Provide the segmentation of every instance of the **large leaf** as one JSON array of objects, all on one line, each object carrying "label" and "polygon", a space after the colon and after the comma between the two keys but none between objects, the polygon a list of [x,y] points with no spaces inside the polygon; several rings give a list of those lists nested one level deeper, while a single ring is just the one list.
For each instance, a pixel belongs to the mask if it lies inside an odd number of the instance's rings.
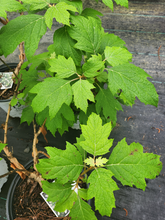
[{"label": "large leaf", "polygon": [[114,95],[121,88],[125,97],[130,103],[134,103],[134,100],[136,96],[138,97],[140,101],[145,103],[146,104],[150,104],[156,106],[157,106],[158,102],[158,95],[153,84],[145,78],[150,77],[144,70],[132,64],[127,64],[119,65],[109,69],[108,71],[108,75],[109,85],[108,83],[109,88],[113,94]]},{"label": "large leaf", "polygon": [[111,0],[102,0],[102,2],[112,10],[113,10],[113,1]]},{"label": "large leaf", "polygon": [[50,1],[51,0],[22,0],[23,4],[24,3],[30,4],[30,10],[35,10],[42,9],[49,5]]},{"label": "large leaf", "polygon": [[[72,124],[74,123],[75,119],[73,110],[67,105],[64,103],[61,108],[56,115],[51,121],[49,116],[48,118],[47,116],[46,125],[47,129],[51,131],[50,132],[54,135],[55,135],[55,132],[59,129],[63,129],[63,126],[66,121],[68,122],[72,122]],[[67,128],[64,130],[68,130],[68,126]],[[69,124],[66,124],[66,126],[68,125],[69,127]]]},{"label": "large leaf", "polygon": [[102,125],[102,121],[100,117],[94,113],[93,113],[89,116],[88,120],[87,125],[81,125],[82,133],[82,134],[85,139],[86,140],[79,143],[88,153],[89,153],[95,156],[100,155],[102,155],[108,152],[109,152],[109,150],[112,145],[113,140],[112,139],[108,140],[111,130],[111,123],[108,123],[103,126]]},{"label": "large leaf", "polygon": [[7,19],[7,12],[6,14],[7,10],[9,12],[11,12],[23,9],[24,7],[20,4],[21,3],[15,0],[1,0],[0,11],[0,17],[2,17],[6,19]]},{"label": "large leaf", "polygon": [[69,216],[70,216],[72,220],[97,220],[97,219],[94,212],[93,211],[88,203],[87,203],[79,197],[78,198],[70,212]]},{"label": "large leaf", "polygon": [[114,47],[108,47],[108,45],[105,49],[105,58],[111,66],[117,66],[117,65],[126,63],[130,61],[131,61],[132,57],[132,55],[129,51],[124,48],[116,47],[112,46]]},{"label": "large leaf", "polygon": [[93,103],[94,101],[94,96],[92,92],[91,93],[91,89],[96,88],[93,86],[94,85],[90,83],[86,80],[80,80],[82,79],[79,80],[75,83],[73,84],[72,89],[73,89],[74,101],[77,108],[79,108],[85,112],[86,112],[88,105],[88,100],[92,101]]},{"label": "large leaf", "polygon": [[37,166],[37,170],[41,173],[44,178],[49,179],[53,179],[57,178],[58,183],[66,184],[68,181],[72,181],[77,180],[83,168],[83,164],[82,157],[78,150],[77,150],[75,146],[67,142],[66,149],[67,150],[62,150],[55,148],[50,147],[46,147],[46,149],[50,157],[49,159],[40,159],[40,160],[39,164],[35,165]]},{"label": "large leaf", "polygon": [[103,113],[106,118],[108,118],[108,117],[114,122],[116,122],[117,118],[116,116],[117,112],[117,110],[122,110],[122,108],[119,102],[118,103],[118,99],[117,101],[112,94],[109,89],[100,89],[100,90],[96,96],[95,98],[97,102],[96,103],[96,107],[97,113],[100,113],[103,109]]},{"label": "large leaf", "polygon": [[61,107],[63,103],[66,103],[68,105],[71,103],[72,99],[72,92],[71,87],[69,81],[61,79],[57,79],[54,77],[48,77],[50,78],[46,78],[43,82],[39,83],[30,90],[31,93],[33,93],[37,94],[35,98],[33,99],[32,104],[32,105],[34,112],[40,112],[46,108],[48,105],[49,109],[49,115],[51,120],[57,113]]},{"label": "large leaf", "polygon": [[115,208],[115,198],[113,192],[114,191],[119,189],[116,183],[112,178],[113,174],[110,170],[107,170],[103,168],[97,168],[99,169],[95,169],[91,174],[88,179],[88,183],[90,183],[90,185],[87,194],[87,198],[90,199],[95,198],[95,209],[99,211],[102,216],[105,215],[110,216],[112,212],[112,208]]},{"label": "large leaf", "polygon": [[56,55],[62,55],[66,57],[67,58],[72,57],[77,67],[81,65],[82,56],[82,52],[74,47],[76,41],[69,36],[67,29],[67,27],[63,26],[65,27],[60,28],[55,31],[53,39],[54,43],[54,48]]},{"label": "large leaf", "polygon": [[123,185],[127,185],[131,186],[135,185],[138,188],[145,190],[146,184],[145,178],[154,179],[160,172],[162,168],[162,164],[159,160],[160,156],[155,154],[149,153],[143,153],[143,146],[138,143],[133,143],[129,145],[126,142],[124,138],[123,140],[119,142],[112,152],[112,154],[110,155],[108,163],[106,165],[107,168],[112,171],[115,177],[119,180],[120,180]]},{"label": "large leaf", "polygon": [[45,16],[45,21],[47,25],[49,28],[50,29],[51,29],[53,22],[53,18],[55,18],[57,22],[68,25],[69,27],[70,25],[69,19],[70,17],[70,13],[66,10],[70,10],[74,12],[77,12],[77,10],[74,6],[66,4],[65,2],[60,2],[58,3],[54,6],[51,7],[46,11]]},{"label": "large leaf", "polygon": [[24,41],[26,57],[29,58],[33,55],[38,47],[39,42],[42,36],[46,33],[47,29],[45,24],[44,17],[39,15],[33,14],[28,15],[20,16],[12,20],[0,30],[0,47],[5,57],[6,57],[13,52],[20,43]]},{"label": "large leaf", "polygon": [[59,55],[58,58],[54,58],[49,60],[49,62],[50,66],[51,66],[49,70],[53,72],[57,72],[56,77],[61,78],[67,78],[71,76],[77,72],[76,69],[76,67],[72,58],[70,56],[67,60],[64,56]]},{"label": "large leaf", "polygon": [[27,122],[27,123],[29,126],[32,121],[33,121],[34,117],[34,113],[33,110],[31,106],[29,106],[25,108],[24,107],[21,118],[21,123],[26,122]]},{"label": "large leaf", "polygon": [[101,41],[102,37],[102,31],[101,27],[98,23],[96,19],[91,17],[88,17],[88,19],[82,16],[72,16],[71,18],[71,22],[75,25],[70,28],[69,27],[68,31],[70,35],[73,39],[77,40],[77,43],[75,44],[75,48],[88,52],[94,54],[97,52],[100,46]]},{"label": "large leaf", "polygon": [[106,46],[113,47],[113,46],[116,47],[122,47],[120,48],[124,47],[125,43],[122,39],[115,35],[114,34],[104,33],[102,38],[100,47],[98,52],[101,54],[103,54],[106,47]]},{"label": "large leaf", "polygon": [[70,189],[72,188],[72,187],[70,183],[64,184],[60,184],[56,182],[50,183],[46,181],[41,182],[43,183],[42,188],[43,188],[43,192],[47,194],[48,196],[48,197],[47,201],[56,202],[55,206],[55,210],[59,212],[63,212],[67,209],[70,210],[73,206],[74,203],[77,199],[77,195],[75,191]]},{"label": "large leaf", "polygon": [[82,65],[83,74],[87,77],[89,78],[92,77],[96,76],[100,74],[100,70],[103,69],[104,69],[105,65],[104,67],[104,62],[102,60],[102,56],[100,55],[96,56],[98,55],[94,55],[89,59],[88,59],[86,63],[84,63],[83,67]]}]

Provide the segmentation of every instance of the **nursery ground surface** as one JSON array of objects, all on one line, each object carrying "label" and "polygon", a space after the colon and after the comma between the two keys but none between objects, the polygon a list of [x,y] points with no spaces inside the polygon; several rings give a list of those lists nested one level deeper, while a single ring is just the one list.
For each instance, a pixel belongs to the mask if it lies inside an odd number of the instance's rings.
[{"label": "nursery ground surface", "polygon": [[[98,6],[94,4],[95,0],[85,1],[85,6],[94,6],[97,10],[101,10],[104,16],[102,17],[103,26],[107,32],[116,34],[125,41],[128,49],[133,55],[133,63],[142,68],[153,78],[149,79],[154,85],[159,95],[159,103],[157,108],[152,106],[146,106],[137,100],[132,108],[124,106],[122,112],[118,112],[118,118],[117,125],[111,133],[111,138],[114,138],[114,147],[124,136],[129,145],[132,142],[140,142],[144,148],[144,152],[155,153],[161,155],[161,161],[165,164],[165,78],[165,4],[164,0],[143,0],[129,1],[129,9],[115,6],[113,13],[99,2]],[[102,217],[96,212],[98,220],[165,220],[165,165],[161,172],[155,180],[147,180],[147,186],[145,192],[139,189],[123,186],[119,183],[120,190],[115,191],[116,203],[116,209],[113,209],[111,217]],[[9,123],[10,130],[8,131],[9,135],[9,146],[14,146],[14,154],[22,164],[26,164],[31,158],[31,148],[33,136],[33,129],[24,123],[20,125],[18,118],[10,118]],[[76,136],[79,136],[80,132],[76,130],[70,129],[70,131],[65,133],[62,138],[57,134],[55,139],[50,133],[47,134],[48,144],[45,141],[43,137],[40,137],[39,145],[39,149],[44,150],[45,145],[52,145],[64,149],[66,141],[74,142]],[[14,174],[10,175],[6,184],[4,185],[0,194],[0,219],[5,219],[5,201],[8,189],[13,178]],[[53,32],[49,31],[41,40],[37,54],[46,51],[47,46],[52,42],[53,36]],[[19,62],[18,57],[19,52],[17,49],[13,54],[3,59],[7,62]],[[0,108],[0,125],[4,123],[6,114]],[[3,140],[3,125],[0,130],[0,140]],[[52,28],[53,31],[59,27],[59,24],[55,24]],[[14,13],[9,16],[9,19],[15,16]],[[28,149],[26,154],[23,150]]]}]

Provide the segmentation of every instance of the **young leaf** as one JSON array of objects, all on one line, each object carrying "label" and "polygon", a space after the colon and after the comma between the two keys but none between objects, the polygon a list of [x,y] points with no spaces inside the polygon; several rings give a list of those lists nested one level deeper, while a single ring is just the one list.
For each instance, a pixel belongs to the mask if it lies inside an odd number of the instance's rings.
[{"label": "young leaf", "polygon": [[111,170],[116,178],[124,185],[128,185],[132,187],[134,185],[138,188],[145,190],[146,185],[145,178],[154,179],[160,172],[162,168],[162,164],[159,160],[160,156],[155,154],[149,153],[143,153],[143,146],[138,143],[133,143],[129,145],[126,143],[125,138],[123,140],[119,142],[112,152],[112,154],[110,155],[108,163],[106,165],[107,169]]},{"label": "young leaf", "polygon": [[102,216],[105,215],[110,216],[112,212],[112,208],[115,208],[115,198],[113,192],[114,191],[119,189],[116,183],[112,178],[113,174],[110,170],[107,170],[103,168],[98,168],[91,173],[88,179],[88,183],[90,183],[89,188],[87,194],[87,198],[90,199],[95,198],[95,209],[99,211]]},{"label": "young leaf", "polygon": [[27,122],[28,125],[30,125],[34,118],[34,114],[35,115],[31,106],[29,106],[25,108],[24,107],[21,118],[21,123],[26,122]]},{"label": "young leaf", "polygon": [[108,6],[113,12],[113,1],[111,0],[102,0],[105,5]]},{"label": "young leaf", "polygon": [[24,8],[22,4],[19,4],[21,3],[15,0],[1,0],[0,13],[0,17],[2,17],[6,19],[7,19],[7,13],[5,12],[9,11],[7,12],[12,12],[23,9]]},{"label": "young leaf", "polygon": [[123,48],[125,44],[125,43],[122,39],[115,35],[114,34],[104,33],[102,37],[101,43],[100,47],[98,51],[100,54],[103,54],[106,47],[106,46],[113,47],[113,46],[115,47],[119,47]]},{"label": "young leaf", "polygon": [[112,145],[113,140],[112,139],[108,140],[111,130],[111,123],[108,123],[103,126],[102,125],[102,121],[100,117],[94,113],[93,113],[89,116],[88,120],[87,125],[81,125],[82,133],[82,134],[85,139],[86,140],[79,143],[88,153],[89,153],[95,156],[100,155],[102,155],[108,152],[109,152],[109,150]]},{"label": "young leaf", "polygon": [[75,26],[71,26],[68,30],[70,36],[74,39],[78,41],[75,45],[75,48],[91,53],[95,54],[98,50],[99,49],[102,37],[102,31],[101,27],[98,23],[96,19],[91,17],[88,17],[88,19],[82,16],[71,16],[71,21],[74,25]]},{"label": "young leaf", "polygon": [[56,77],[61,78],[67,78],[71,76],[77,72],[76,69],[76,67],[72,58],[70,56],[67,60],[64,56],[59,55],[57,59],[56,58],[52,59],[49,60],[49,63],[51,67],[48,69],[53,72],[57,72]]},{"label": "young leaf", "polygon": [[70,211],[69,217],[70,216],[72,220],[97,220],[97,219],[94,212],[93,211],[88,203],[87,203],[79,197],[78,198],[75,203],[73,207]]},{"label": "young leaf", "polygon": [[80,80],[82,79],[79,80],[75,83],[73,84],[72,88],[74,97],[74,101],[77,108],[79,108],[85,112],[86,113],[87,108],[88,104],[88,100],[92,101],[93,103],[94,101],[94,96],[92,92],[91,93],[91,89],[96,88],[93,86],[94,85],[90,83],[86,80]]},{"label": "young leaf", "polygon": [[108,78],[108,76],[107,72],[103,71],[105,72],[102,72],[96,77],[99,82],[105,82],[103,83],[107,82]]},{"label": "young leaf", "polygon": [[1,28],[0,33],[0,47],[5,57],[6,57],[14,51],[19,44],[23,41],[25,42],[25,49],[26,57],[29,59],[35,52],[38,47],[39,42],[41,38],[46,32],[46,23],[45,25],[44,17],[39,15],[34,14],[30,14],[28,15],[20,16],[12,20],[6,25]]},{"label": "young leaf", "polygon": [[53,18],[55,18],[57,22],[68,25],[69,27],[70,25],[69,21],[70,15],[70,13],[66,10],[70,10],[74,12],[77,12],[77,10],[74,6],[66,4],[65,2],[60,2],[58,3],[54,6],[51,7],[46,11],[45,16],[45,21],[47,25],[49,28],[50,29],[51,29],[53,22]]},{"label": "young leaf", "polygon": [[101,167],[99,166],[104,166],[104,164],[106,164],[108,160],[105,158],[100,157],[96,158],[96,164],[95,162],[96,166]]},{"label": "young leaf", "polygon": [[72,99],[72,92],[71,87],[68,80],[58,79],[54,77],[48,77],[50,78],[46,78],[43,82],[39,83],[30,90],[31,93],[33,93],[37,94],[33,100],[32,103],[32,107],[35,113],[36,112],[40,112],[46,108],[48,105],[49,107],[49,115],[51,120],[57,113],[61,107],[63,103],[66,103],[68,105],[71,103]]},{"label": "young leaf", "polygon": [[81,155],[74,145],[71,144],[67,142],[66,149],[67,150],[62,150],[55,148],[50,147],[46,147],[46,149],[50,157],[49,159],[40,159],[40,160],[39,164],[35,165],[37,166],[37,170],[42,174],[43,178],[49,179],[53,179],[57,178],[57,182],[63,184],[67,183],[68,181],[72,181],[77,180],[82,170],[83,166],[82,156]]},{"label": "young leaf", "polygon": [[114,47],[108,47],[108,45],[105,49],[105,58],[111,66],[115,66],[129,62],[132,58],[132,54],[127,50],[124,48],[116,47],[112,46]]},{"label": "young leaf", "polygon": [[120,89],[122,89],[123,93],[123,94],[129,102],[134,103],[134,100],[136,96],[138,97],[141,102],[152,105],[157,106],[158,102],[158,95],[155,88],[153,84],[146,79],[148,77],[152,78],[142,69],[132,64],[126,64],[120,65],[110,68],[108,71],[108,79],[109,83],[108,85],[113,95]]},{"label": "young leaf", "polygon": [[60,28],[55,31],[53,39],[54,43],[54,50],[57,55],[62,55],[67,58],[72,57],[72,58],[74,61],[76,66],[80,66],[81,64],[82,56],[82,52],[74,47],[76,41],[70,37],[68,33],[67,28],[65,25],[64,27]]},{"label": "young leaf", "polygon": [[122,108],[119,102],[114,97],[109,89],[100,89],[100,90],[96,96],[95,98],[97,102],[96,103],[96,107],[97,113],[100,113],[103,109],[103,113],[106,118],[108,118],[109,117],[112,122],[116,122],[117,118],[116,116],[117,114],[117,110],[122,110]]},{"label": "young leaf", "polygon": [[43,181],[42,184],[43,192],[47,194],[48,196],[48,197],[47,201],[56,202],[55,206],[55,210],[59,212],[63,212],[67,209],[70,210],[73,206],[74,203],[77,199],[77,195],[75,191],[70,189],[72,188],[72,187],[70,183],[64,184],[60,184],[56,182],[49,183],[48,181]]},{"label": "young leaf", "polygon": [[89,165],[91,166],[95,166],[95,163],[94,158],[90,157],[86,159],[85,158],[84,162]]},{"label": "young leaf", "polygon": [[100,70],[103,69],[104,69],[105,65],[104,67],[104,62],[102,60],[102,56],[100,55],[96,56],[98,55],[92,55],[92,57],[85,63],[84,64],[82,67],[83,73],[87,78],[94,77],[100,74]]}]

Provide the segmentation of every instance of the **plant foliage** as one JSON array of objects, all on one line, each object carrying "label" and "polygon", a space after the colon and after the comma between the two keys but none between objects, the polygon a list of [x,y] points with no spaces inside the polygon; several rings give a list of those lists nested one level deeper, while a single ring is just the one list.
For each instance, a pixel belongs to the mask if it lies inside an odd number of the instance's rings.
[{"label": "plant foliage", "polygon": [[[74,145],[67,143],[66,150],[60,150],[56,148],[46,147],[46,149],[51,158],[47,159],[41,159],[37,167],[38,170],[46,180],[52,178],[56,181],[52,183],[45,181],[42,182],[44,192],[49,195],[48,200],[50,201],[57,202],[54,210],[63,212],[67,209],[71,210],[70,215],[73,220],[90,219],[96,219],[93,212],[88,204],[83,201],[82,198],[88,200],[94,198],[95,204],[95,210],[98,210],[102,216],[105,215],[110,216],[114,207],[115,209],[115,202],[114,191],[119,190],[118,186],[113,178],[113,176],[120,181],[123,185],[127,185],[132,187],[135,186],[140,189],[145,190],[146,186],[145,178],[154,179],[160,172],[162,168],[162,164],[160,161],[160,156],[152,153],[143,153],[143,147],[138,143],[127,144],[125,138],[119,142],[110,155],[108,159],[105,158],[104,154],[109,152],[112,145],[113,140],[108,138],[111,131],[111,124],[110,122],[103,125],[100,117],[93,112],[88,119],[87,125],[81,125],[82,131],[81,140],[78,139],[78,143]],[[82,178],[85,182],[89,184],[89,188],[83,191],[77,186]],[[76,194],[71,185],[75,180],[78,193]],[[82,151],[83,150],[93,156],[84,158]],[[86,180],[84,176],[90,171]]]}]

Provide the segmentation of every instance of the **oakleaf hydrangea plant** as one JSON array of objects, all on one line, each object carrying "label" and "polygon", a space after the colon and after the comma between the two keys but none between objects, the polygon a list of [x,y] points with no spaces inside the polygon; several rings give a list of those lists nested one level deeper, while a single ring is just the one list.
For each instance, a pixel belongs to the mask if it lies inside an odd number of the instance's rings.
[{"label": "oakleaf hydrangea plant", "polygon": [[[43,190],[48,196],[48,201],[56,202],[55,210],[63,213],[66,209],[70,210],[70,216],[72,220],[93,220],[97,219],[89,204],[84,201],[94,198],[95,209],[99,211],[102,216],[106,215],[110,216],[114,207],[115,209],[115,198],[113,192],[119,189],[113,177],[113,176],[123,184],[121,185],[127,185],[131,187],[135,186],[140,189],[145,190],[146,186],[145,178],[154,179],[160,172],[162,168],[162,163],[161,163],[158,155],[151,153],[143,153],[143,148],[141,144],[137,143],[132,143],[128,145],[124,137],[114,148],[108,159],[104,155],[108,153],[113,143],[113,139],[108,139],[112,127],[110,122],[103,125],[100,117],[93,112],[89,117],[86,125],[81,125],[82,135],[77,139],[77,143],[73,145],[69,143],[66,144],[66,150],[61,150],[57,148],[45,147],[50,157],[49,159],[40,159],[38,164],[36,165],[38,170],[42,175],[45,180],[54,179],[55,182],[42,181]],[[87,189],[81,188],[78,187],[79,181],[83,181],[90,185]],[[76,181],[75,189],[77,186],[78,194],[73,190],[71,185],[73,181]]]},{"label": "oakleaf hydrangea plant", "polygon": [[[87,8],[83,9],[83,2],[80,0],[22,0],[20,4],[17,0],[2,0],[1,4],[0,15],[7,19],[6,11],[13,11],[26,12],[26,15],[19,16],[7,23],[0,31],[0,54],[6,56],[12,53],[21,42],[24,42],[25,53],[27,60],[22,66],[19,75],[21,79],[19,90],[24,90],[18,97],[14,96],[11,105],[15,105],[18,102],[26,106],[22,115],[21,122],[26,122],[29,124],[35,119],[40,126],[46,118],[45,126],[54,135],[57,130],[61,135],[79,119],[80,123],[86,124],[88,116],[93,112],[99,114],[105,123],[111,121],[113,127],[115,126],[117,118],[117,111],[123,109],[121,104],[133,106],[136,97],[143,103],[157,106],[158,102],[158,96],[152,83],[148,81],[149,76],[145,71],[131,63],[132,55],[125,46],[125,42],[117,36],[109,33],[105,33],[101,23],[101,13],[91,8]],[[55,30],[53,37],[53,44],[49,45],[46,52],[34,55],[40,40],[46,32],[48,28],[52,30],[54,18],[59,24],[59,28]],[[128,7],[128,0],[115,0],[116,3],[122,6]],[[113,10],[113,0],[103,0],[103,3]],[[24,70],[28,65],[30,70]],[[43,10],[42,15],[37,13]]]}]

